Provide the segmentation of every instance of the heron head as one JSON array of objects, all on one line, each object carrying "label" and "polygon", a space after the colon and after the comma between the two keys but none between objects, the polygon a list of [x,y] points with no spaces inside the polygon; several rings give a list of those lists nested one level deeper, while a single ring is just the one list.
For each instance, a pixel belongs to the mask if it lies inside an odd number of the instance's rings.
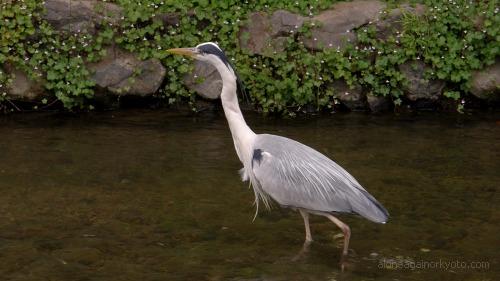
[{"label": "heron head", "polygon": [[214,64],[215,61],[222,61],[232,72],[233,70],[226,56],[220,47],[216,43],[210,42],[205,42],[207,43],[202,43],[192,48],[176,48],[167,50],[167,52],[178,55],[182,55],[198,60]]},{"label": "heron head", "polygon": [[[206,42],[200,44],[195,47],[189,48],[180,48],[168,49],[167,52],[174,54],[187,56],[188,57],[211,64],[217,67],[222,77],[222,73],[227,73],[227,75],[235,77],[238,85],[238,91],[249,101],[240,78],[234,69],[234,68],[223,51],[216,43],[210,42]],[[225,66],[229,72],[226,72]]]}]

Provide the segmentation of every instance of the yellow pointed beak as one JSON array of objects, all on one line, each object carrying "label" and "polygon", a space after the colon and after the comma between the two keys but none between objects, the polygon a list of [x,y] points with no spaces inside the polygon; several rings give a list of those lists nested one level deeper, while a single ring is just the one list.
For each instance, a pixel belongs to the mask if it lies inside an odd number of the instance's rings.
[{"label": "yellow pointed beak", "polygon": [[193,48],[172,48],[174,49],[169,49],[166,51],[172,54],[188,56],[189,57],[194,58],[197,53],[197,51]]}]

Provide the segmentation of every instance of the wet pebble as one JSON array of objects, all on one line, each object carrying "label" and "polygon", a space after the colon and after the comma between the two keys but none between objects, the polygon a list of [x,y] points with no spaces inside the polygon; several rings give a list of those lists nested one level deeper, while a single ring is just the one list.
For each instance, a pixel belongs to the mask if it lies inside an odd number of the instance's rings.
[{"label": "wet pebble", "polygon": [[53,251],[52,256],[61,261],[61,263],[77,263],[85,265],[92,265],[99,264],[103,262],[102,257],[102,253],[98,249],[92,248],[88,248],[85,247],[81,248],[70,248]]}]

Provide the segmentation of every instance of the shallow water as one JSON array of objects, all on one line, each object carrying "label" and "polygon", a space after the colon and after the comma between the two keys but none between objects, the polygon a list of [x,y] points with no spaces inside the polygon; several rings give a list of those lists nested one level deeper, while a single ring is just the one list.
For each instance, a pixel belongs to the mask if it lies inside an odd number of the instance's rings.
[{"label": "shallow water", "polygon": [[0,117],[0,275],[3,280],[376,280],[495,280],[499,277],[500,239],[500,116],[486,115],[447,117],[432,115],[413,117],[378,116],[352,114],[289,120],[276,120],[249,114],[247,121],[255,131],[278,134],[293,138],[311,146],[331,157],[358,179],[391,213],[390,221],[384,225],[375,224],[359,217],[340,216],[352,229],[351,250],[344,273],[339,266],[342,240],[336,227],[322,217],[312,217],[313,244],[307,255],[293,261],[301,248],[304,236],[302,219],[295,211],[276,207],[270,212],[264,211],[254,220],[253,193],[239,178],[237,171],[240,167],[224,117],[218,113],[194,116],[154,111],[126,111],[78,116],[43,115],[14,115]]}]

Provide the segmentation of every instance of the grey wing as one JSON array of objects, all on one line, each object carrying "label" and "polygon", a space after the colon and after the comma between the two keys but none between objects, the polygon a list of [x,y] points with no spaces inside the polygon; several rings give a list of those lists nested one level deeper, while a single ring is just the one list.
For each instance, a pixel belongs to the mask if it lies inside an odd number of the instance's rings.
[{"label": "grey wing", "polygon": [[386,222],[389,214],[384,207],[359,184],[350,174],[332,160],[312,148],[290,139],[278,136],[263,134],[258,135],[253,147],[252,170],[258,188],[282,205],[302,208],[315,211],[326,212],[341,212],[356,213],[370,220],[381,223]]}]

